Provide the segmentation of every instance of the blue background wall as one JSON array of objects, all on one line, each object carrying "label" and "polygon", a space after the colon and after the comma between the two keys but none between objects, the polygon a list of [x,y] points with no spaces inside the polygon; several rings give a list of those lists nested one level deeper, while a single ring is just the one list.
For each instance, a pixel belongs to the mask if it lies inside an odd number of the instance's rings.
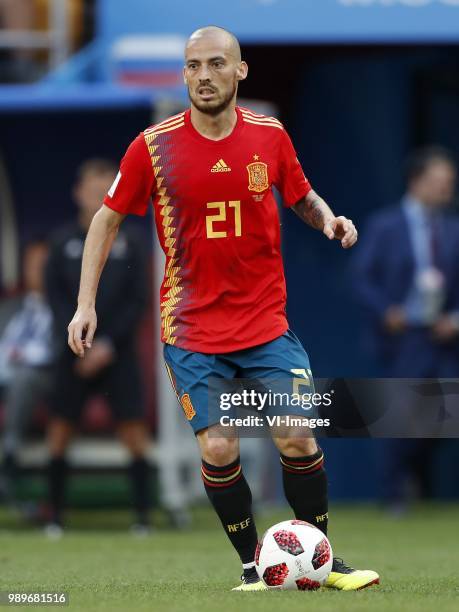
[{"label": "blue background wall", "polygon": [[213,0],[195,0],[188,5],[181,0],[131,0],[127,12],[125,0],[98,0],[100,34],[108,39],[124,34],[145,32],[150,33],[180,33],[187,35],[196,28],[211,24],[221,25],[234,31],[243,42],[301,42],[364,42],[453,41],[458,39],[457,22],[459,15],[459,0],[370,0],[234,0],[228,3],[217,3]]}]

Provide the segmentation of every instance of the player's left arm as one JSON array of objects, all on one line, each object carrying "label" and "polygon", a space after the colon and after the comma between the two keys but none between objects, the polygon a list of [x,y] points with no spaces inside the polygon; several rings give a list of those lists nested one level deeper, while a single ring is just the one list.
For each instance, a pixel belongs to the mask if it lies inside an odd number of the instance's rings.
[{"label": "player's left arm", "polygon": [[321,231],[331,240],[336,239],[340,240],[343,248],[350,248],[356,243],[358,236],[357,231],[352,221],[343,216],[336,217],[328,205],[312,188],[307,194],[292,207],[296,214],[306,223],[312,227]]}]

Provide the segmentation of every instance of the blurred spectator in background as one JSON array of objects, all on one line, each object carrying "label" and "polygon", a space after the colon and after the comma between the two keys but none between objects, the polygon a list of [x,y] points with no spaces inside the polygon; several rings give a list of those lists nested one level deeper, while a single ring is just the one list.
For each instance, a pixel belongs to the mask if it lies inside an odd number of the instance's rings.
[{"label": "blurred spectator in background", "polygon": [[83,359],[76,358],[67,346],[67,326],[73,315],[74,305],[77,298],[84,239],[92,219],[115,178],[117,168],[113,163],[103,159],[93,159],[84,163],[79,170],[73,196],[79,208],[78,220],[74,225],[61,229],[53,239],[47,269],[47,285],[49,300],[54,313],[58,358],[56,370],[56,386],[51,404],[53,414],[48,433],[49,450],[51,455],[49,469],[49,487],[51,519],[48,529],[49,535],[58,535],[62,528],[65,486],[68,469],[65,453],[86,400],[94,392],[105,392],[117,424],[118,435],[133,457],[128,470],[132,486],[137,531],[145,532],[148,528],[150,470],[145,457],[149,441],[144,416],[140,371],[135,347],[140,320],[146,308],[148,294],[147,255],[141,237],[129,227],[121,229],[114,242],[101,280],[98,302],[101,324],[91,349]]},{"label": "blurred spectator in background", "polygon": [[434,147],[415,152],[407,162],[407,192],[398,206],[376,213],[371,219],[361,237],[355,261],[355,280],[357,294],[368,315],[368,337],[382,367],[381,374],[392,377],[456,377],[459,370],[459,229],[458,218],[447,210],[454,198],[457,170],[452,157],[445,149]]},{"label": "blurred spectator in background", "polygon": [[8,502],[13,502],[14,482],[17,470],[17,455],[25,428],[29,422],[34,407],[50,394],[53,380],[52,375],[53,350],[52,343],[52,314],[44,296],[44,270],[48,252],[48,244],[42,239],[30,241],[24,249],[23,264],[23,295],[3,302],[0,309],[0,388],[3,388],[4,408],[4,423],[2,439],[3,460],[0,481],[0,499],[3,495]]},{"label": "blurred spectator in background", "polygon": [[[37,80],[45,74],[47,65],[56,68],[56,62],[53,58],[53,48],[57,45],[63,45],[65,56],[70,50],[74,50],[91,39],[94,28],[94,14],[96,0],[0,0],[0,29],[10,34],[9,39],[11,46],[0,55],[0,82],[28,82]],[[48,45],[45,38],[38,42],[34,36],[38,33],[48,33]],[[16,32],[17,38],[13,41],[12,37]],[[62,56],[59,52],[59,61],[62,61]]]},{"label": "blurred spectator in background", "polygon": [[[367,312],[366,345],[379,362],[378,375],[397,378],[457,378],[459,372],[459,218],[448,210],[453,200],[456,185],[457,169],[454,159],[448,151],[438,146],[416,150],[407,161],[407,190],[399,205],[374,214],[362,235],[354,263],[355,293]],[[386,442],[382,479],[384,501],[396,511],[404,508],[404,491],[410,476],[416,475],[421,484],[426,481],[433,444],[432,440],[397,439]]]},{"label": "blurred spectator in background", "polygon": [[[20,32],[31,31],[35,28],[37,15],[37,6],[35,0],[0,0],[0,29],[11,32],[18,31]],[[0,81],[4,81],[21,82],[34,80],[38,75],[33,49],[21,47],[23,48],[18,47],[7,52],[2,53],[0,65]]]}]

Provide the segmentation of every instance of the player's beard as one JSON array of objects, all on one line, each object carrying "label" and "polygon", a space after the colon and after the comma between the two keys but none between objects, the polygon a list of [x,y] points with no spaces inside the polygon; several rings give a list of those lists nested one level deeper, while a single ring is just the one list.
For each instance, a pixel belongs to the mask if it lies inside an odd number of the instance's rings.
[{"label": "player's beard", "polygon": [[208,102],[201,102],[196,94],[195,97],[191,92],[190,86],[188,88],[188,92],[189,98],[192,104],[201,112],[212,116],[216,116],[223,112],[229,106],[236,94],[237,90],[237,81],[235,81],[231,90],[224,97],[224,98],[216,101]]}]

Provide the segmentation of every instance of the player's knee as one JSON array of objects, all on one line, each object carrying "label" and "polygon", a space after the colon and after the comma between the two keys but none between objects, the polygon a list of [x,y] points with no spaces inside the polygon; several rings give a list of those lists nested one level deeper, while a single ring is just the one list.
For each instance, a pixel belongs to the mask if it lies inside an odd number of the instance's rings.
[{"label": "player's knee", "polygon": [[317,452],[318,448],[316,440],[313,438],[306,437],[304,438],[288,438],[278,439],[277,446],[282,454],[288,456],[307,456],[312,455]]},{"label": "player's knee", "polygon": [[216,466],[224,466],[234,461],[237,457],[239,452],[237,439],[207,438],[206,444],[202,450],[202,457],[206,462]]}]

